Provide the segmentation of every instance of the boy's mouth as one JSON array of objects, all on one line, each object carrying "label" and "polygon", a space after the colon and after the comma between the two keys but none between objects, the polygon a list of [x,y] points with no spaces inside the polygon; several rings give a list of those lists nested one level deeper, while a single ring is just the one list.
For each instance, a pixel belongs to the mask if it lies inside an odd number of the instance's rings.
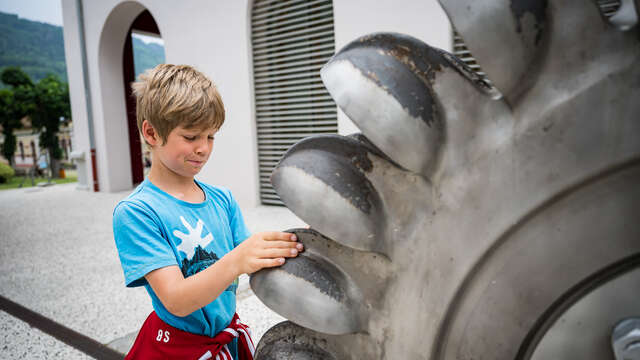
[{"label": "boy's mouth", "polygon": [[188,162],[195,166],[199,167],[203,165],[204,161],[191,160],[187,160],[187,162]]}]

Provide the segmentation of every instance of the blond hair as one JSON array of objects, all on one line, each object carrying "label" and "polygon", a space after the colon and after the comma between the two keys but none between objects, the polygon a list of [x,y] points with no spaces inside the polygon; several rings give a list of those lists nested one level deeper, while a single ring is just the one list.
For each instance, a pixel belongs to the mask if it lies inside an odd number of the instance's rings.
[{"label": "blond hair", "polygon": [[145,119],[149,122],[165,143],[170,132],[177,127],[206,129],[211,128],[218,129],[224,123],[225,113],[223,102],[214,84],[203,74],[192,67],[187,65],[161,64],[140,75],[137,81],[132,84],[133,93],[136,97],[136,111],[138,130],[142,133],[142,124]]}]

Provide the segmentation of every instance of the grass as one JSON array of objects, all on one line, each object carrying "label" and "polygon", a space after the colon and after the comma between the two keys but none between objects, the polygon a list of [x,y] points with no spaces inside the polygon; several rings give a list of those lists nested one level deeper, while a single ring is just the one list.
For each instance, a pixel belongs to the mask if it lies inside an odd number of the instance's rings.
[{"label": "grass", "polygon": [[[32,187],[31,179],[27,177],[25,180],[23,176],[14,176],[6,183],[0,183],[0,190],[16,189],[19,188],[20,183],[24,180],[22,188]],[[75,171],[66,170],[66,178],[62,179],[55,178],[50,180],[56,184],[62,184],[66,183],[77,182],[77,175]],[[44,177],[35,177],[34,182],[36,185],[41,182],[46,182],[48,178]]]}]

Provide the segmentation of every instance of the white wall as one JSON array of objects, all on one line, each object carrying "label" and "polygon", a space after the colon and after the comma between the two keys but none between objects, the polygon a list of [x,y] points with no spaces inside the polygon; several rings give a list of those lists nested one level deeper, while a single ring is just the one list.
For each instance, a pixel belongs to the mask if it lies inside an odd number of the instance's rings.
[{"label": "white wall", "polygon": [[[432,46],[451,51],[452,45],[452,32],[450,23],[445,13],[436,0],[334,0],[334,27],[337,51],[360,36],[376,32],[397,32],[413,36]],[[340,109],[338,115],[338,123],[339,133],[344,135],[360,131],[353,123]]]},{"label": "white wall", "polygon": [[[151,1],[83,0],[86,45],[93,107],[98,169],[101,191],[118,191],[132,188],[122,77],[122,46],[130,24],[141,11],[148,9],[157,23],[165,44],[166,62],[193,65],[208,76],[216,83],[225,103],[227,115],[225,124],[217,137],[212,158],[197,178],[206,182],[229,187],[242,206],[255,206],[258,202],[258,183],[255,132],[252,116],[248,57],[247,2],[234,0],[174,2],[170,3]],[[75,144],[88,150],[88,133],[86,129],[86,108],[83,103],[84,95],[75,6],[75,0],[62,0],[65,23],[65,37],[70,84],[74,123],[79,123]]]},{"label": "white wall", "polygon": [[[253,98],[250,52],[250,0],[196,0],[173,2],[146,0],[132,1],[110,0],[83,0],[86,47],[91,90],[99,180],[102,191],[118,191],[132,188],[122,75],[122,49],[127,31],[135,17],[146,8],[154,17],[164,41],[167,63],[192,65],[209,76],[217,85],[226,106],[226,121],[216,140],[212,157],[198,177],[205,182],[229,187],[242,207],[249,207],[259,204],[256,132],[253,111]],[[357,37],[373,32],[386,31],[402,32],[419,38],[434,46],[449,49],[451,41],[450,27],[445,15],[435,0],[370,1],[360,0],[334,0],[334,12],[337,50]],[[89,141],[84,86],[82,75],[75,0],[62,0],[63,10],[65,46],[74,123],[76,148],[89,152]],[[340,133],[344,134],[356,131],[355,127],[341,112],[338,117]],[[91,178],[89,165],[87,178]]]},{"label": "white wall", "polygon": [[[150,9],[160,27],[165,44],[166,58],[168,63],[192,65],[207,74],[216,84],[225,104],[226,114],[225,123],[216,137],[213,154],[198,178],[204,181],[230,188],[240,205],[244,207],[258,205],[258,177],[256,133],[251,102],[252,94],[249,66],[250,40],[248,32],[247,1],[230,0],[180,2],[156,10]],[[168,25],[173,23],[175,31]]]}]

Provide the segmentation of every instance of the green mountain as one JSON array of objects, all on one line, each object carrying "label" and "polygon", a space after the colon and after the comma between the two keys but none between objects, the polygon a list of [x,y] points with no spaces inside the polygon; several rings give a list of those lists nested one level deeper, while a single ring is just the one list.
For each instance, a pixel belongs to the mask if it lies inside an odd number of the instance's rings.
[{"label": "green mountain", "polygon": [[148,69],[165,62],[165,57],[164,48],[162,45],[155,43],[148,43],[148,44],[134,36],[132,40],[134,59],[134,68],[136,76]]},{"label": "green mountain", "polygon": [[18,66],[29,75],[35,83],[50,73],[58,75],[63,81],[67,81],[62,27],[18,18],[17,15],[0,12],[0,69],[10,66]]},{"label": "green mountain", "polygon": [[[37,82],[48,74],[53,73],[67,83],[67,78],[62,27],[20,18],[14,14],[0,13],[0,71],[9,66],[18,66],[30,76],[33,81]],[[137,75],[147,69],[165,61],[163,46],[153,43],[148,44],[134,37],[133,42],[135,71]],[[0,81],[0,88],[4,85]]]}]

